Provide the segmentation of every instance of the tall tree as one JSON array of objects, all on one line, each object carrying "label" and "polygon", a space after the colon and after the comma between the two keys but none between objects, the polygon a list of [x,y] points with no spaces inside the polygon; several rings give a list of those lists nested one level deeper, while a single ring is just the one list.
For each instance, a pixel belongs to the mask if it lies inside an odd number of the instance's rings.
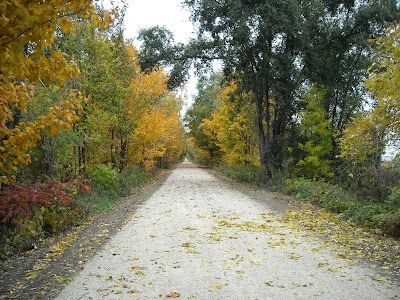
[{"label": "tall tree", "polygon": [[326,91],[324,102],[324,108],[328,111],[333,131],[339,135],[356,112],[362,108],[364,98],[366,91],[362,85],[367,75],[367,69],[371,62],[372,53],[367,41],[382,34],[385,27],[385,22],[392,21],[398,18],[398,11],[395,0],[350,1],[346,0],[325,1],[315,0],[303,2],[304,29],[303,33],[304,37],[302,56],[304,76],[312,83],[325,87]]},{"label": "tall tree", "polygon": [[399,100],[400,94],[400,50],[399,44],[400,40],[400,26],[395,26],[389,28],[386,32],[386,36],[376,41],[378,54],[377,60],[371,68],[371,73],[366,85],[374,98],[373,108],[361,114],[351,122],[345,131],[341,142],[342,152],[342,156],[349,157],[358,162],[371,161],[375,167],[380,167],[381,159],[385,147],[388,143],[398,141],[400,137],[400,104]]},{"label": "tall tree", "polygon": [[[285,127],[294,112],[292,101],[297,85],[297,66],[295,62],[301,15],[298,1],[273,2],[244,0],[240,1],[229,0],[223,1],[199,0],[185,0],[185,4],[192,12],[192,18],[199,26],[198,40],[194,43],[201,52],[197,57],[222,58],[225,74],[240,76],[244,89],[252,92],[256,108],[259,149],[260,160],[262,167],[263,181],[270,179],[273,167],[279,164],[279,159],[276,155],[282,147],[282,141]],[[285,89],[279,88],[284,85]]]},{"label": "tall tree", "polygon": [[188,71],[190,66],[190,62],[185,55],[185,45],[179,43],[175,44],[173,33],[165,27],[159,26],[153,26],[155,27],[146,28],[139,31],[138,39],[141,43],[141,47],[139,52],[140,64],[143,71],[160,67],[168,67],[171,69],[168,81],[168,88],[172,90],[182,85],[188,78]]}]

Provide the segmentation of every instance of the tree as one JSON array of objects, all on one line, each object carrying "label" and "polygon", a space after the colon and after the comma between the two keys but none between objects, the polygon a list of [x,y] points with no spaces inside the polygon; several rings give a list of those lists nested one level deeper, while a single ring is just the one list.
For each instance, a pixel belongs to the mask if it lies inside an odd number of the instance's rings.
[{"label": "tree", "polygon": [[172,90],[182,85],[188,78],[188,72],[190,65],[190,61],[185,58],[185,47],[182,43],[175,44],[173,34],[166,27],[154,26],[155,27],[146,28],[139,31],[138,40],[141,41],[141,48],[139,52],[140,63],[142,70],[146,71],[160,67],[166,68],[167,67],[171,68],[168,81],[168,88]]},{"label": "tree", "polygon": [[[271,177],[273,168],[280,164],[280,158],[273,155],[282,152],[284,129],[294,112],[293,97],[298,86],[296,55],[301,15],[298,1],[273,2],[257,1],[237,1],[185,0],[185,4],[192,12],[192,20],[198,23],[199,29],[198,39],[195,43],[200,53],[195,56],[202,58],[219,58],[223,60],[225,74],[233,76],[239,76],[245,90],[251,91],[255,103],[260,161],[262,166],[263,182]],[[285,89],[279,88],[284,85]]]},{"label": "tree", "polygon": [[312,179],[319,177],[328,177],[332,176],[330,154],[333,149],[332,142],[332,130],[330,127],[330,122],[327,111],[323,108],[323,101],[325,92],[322,88],[312,87],[310,91],[306,96],[306,101],[307,105],[305,109],[300,112],[301,125],[300,126],[301,130],[306,138],[306,143],[298,143],[298,147],[304,152],[304,156],[298,161],[296,165],[299,175]]},{"label": "tree", "polygon": [[[61,128],[70,127],[77,119],[76,110],[81,108],[80,102],[82,98],[79,93],[71,93],[61,105],[50,108],[47,115],[40,116],[35,120],[27,122],[21,122],[21,115],[26,109],[26,105],[30,98],[34,83],[41,81],[45,83],[52,81],[59,85],[64,85],[67,78],[80,75],[78,70],[61,51],[49,51],[56,37],[56,32],[70,32],[73,28],[74,20],[78,17],[91,17],[100,25],[106,25],[110,20],[111,16],[106,12],[96,15],[94,6],[91,1],[80,0],[71,2],[57,1],[39,3],[18,0],[10,2],[3,2],[0,6],[1,39],[0,44],[0,71],[1,75],[0,90],[2,107],[0,113],[0,185],[14,183],[17,166],[28,164],[30,160],[29,151],[34,148],[41,137],[41,132],[52,135],[56,134]],[[53,73],[59,75],[54,77]]]},{"label": "tree", "polygon": [[304,37],[302,56],[304,75],[311,83],[323,86],[326,90],[323,105],[329,116],[334,134],[340,134],[356,112],[362,109],[366,93],[363,83],[367,75],[367,69],[371,62],[371,50],[367,42],[368,39],[375,38],[383,33],[385,22],[392,21],[398,18],[398,9],[395,1],[345,1],[317,1],[304,2],[303,6],[304,24],[305,29],[303,33]]},{"label": "tree", "polygon": [[394,18],[397,9],[395,1],[326,1],[322,0],[306,1],[237,1],[185,0],[185,4],[192,13],[192,20],[198,24],[198,38],[188,46],[188,56],[201,60],[222,59],[225,74],[230,78],[240,78],[243,89],[252,93],[256,108],[260,161],[262,166],[263,182],[271,177],[273,168],[279,168],[284,160],[286,132],[301,105],[301,87],[314,83],[328,87],[324,107],[330,114],[332,127],[341,130],[355,110],[360,107],[360,86],[367,53],[365,42],[386,20]]},{"label": "tree", "polygon": [[349,157],[356,161],[361,162],[371,159],[375,167],[379,167],[385,146],[390,142],[398,141],[400,136],[400,105],[399,101],[400,93],[399,89],[400,83],[400,53],[399,49],[400,35],[400,27],[396,26],[388,29],[385,37],[376,40],[378,54],[379,54],[377,62],[372,66],[370,77],[366,81],[366,85],[374,99],[373,108],[361,114],[351,122],[344,132],[344,135],[341,141],[342,157]]},{"label": "tree", "polygon": [[221,150],[224,163],[229,166],[257,164],[258,148],[255,124],[255,116],[254,107],[249,100],[250,95],[238,92],[237,88],[237,84],[233,82],[221,90],[217,97],[218,105],[217,109],[213,113],[210,119],[203,119],[201,126],[205,134],[215,141]]},{"label": "tree", "polygon": [[156,105],[150,108],[147,112],[141,115],[137,123],[137,127],[133,134],[133,141],[130,148],[132,160],[133,162],[142,166],[147,170],[150,170],[156,167],[158,162],[162,168],[165,165],[178,159],[182,153],[183,149],[183,141],[184,137],[183,130],[177,111],[168,109],[166,106],[162,107]]},{"label": "tree", "polygon": [[192,153],[195,157],[195,159],[203,163],[210,164],[218,162],[221,156],[220,150],[215,140],[209,138],[211,137],[207,135],[201,127],[204,119],[210,119],[217,106],[217,96],[220,92],[222,88],[222,74],[215,73],[208,77],[202,77],[198,82],[197,87],[198,93],[191,108],[186,113],[185,118],[185,122],[189,132],[189,136],[193,144],[193,150],[197,153]]}]

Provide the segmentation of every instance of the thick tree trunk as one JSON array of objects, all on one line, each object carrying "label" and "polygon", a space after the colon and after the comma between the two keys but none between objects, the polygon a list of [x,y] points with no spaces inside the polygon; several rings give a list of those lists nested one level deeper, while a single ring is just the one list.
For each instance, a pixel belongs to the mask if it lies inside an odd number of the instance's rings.
[{"label": "thick tree trunk", "polygon": [[[260,95],[255,89],[253,92],[256,104],[257,124],[259,143],[259,153],[262,170],[261,178],[262,184],[266,183],[271,177],[272,171],[271,160],[270,137],[269,126],[266,122],[270,121],[268,97],[268,93],[266,92]],[[267,125],[264,128],[264,123]]]}]

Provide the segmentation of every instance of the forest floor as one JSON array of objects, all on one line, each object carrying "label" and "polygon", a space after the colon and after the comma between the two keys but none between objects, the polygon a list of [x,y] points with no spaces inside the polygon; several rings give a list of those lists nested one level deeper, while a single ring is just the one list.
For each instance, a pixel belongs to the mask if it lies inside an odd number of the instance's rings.
[{"label": "forest floor", "polygon": [[318,209],[300,204],[290,198],[248,185],[234,182],[215,172],[201,168],[189,163],[183,163],[154,182],[125,199],[111,211],[96,217],[62,237],[41,246],[35,250],[2,263],[0,267],[0,299],[151,299],[170,298],[191,299],[356,299],[400,299],[400,242],[351,227],[333,216]]}]

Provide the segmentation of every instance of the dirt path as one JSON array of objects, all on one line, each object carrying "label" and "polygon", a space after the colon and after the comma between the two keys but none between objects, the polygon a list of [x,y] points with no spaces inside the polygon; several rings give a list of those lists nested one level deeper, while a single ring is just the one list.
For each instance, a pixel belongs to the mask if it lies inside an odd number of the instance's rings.
[{"label": "dirt path", "polygon": [[180,295],[180,299],[355,299],[400,299],[399,285],[373,281],[374,270],[366,266],[361,267],[356,262],[340,258],[326,249],[317,237],[298,227],[281,222],[275,209],[276,200],[261,202],[238,191],[201,168],[180,167],[174,170],[163,185],[143,204],[139,207],[132,218],[84,267],[81,273],[58,295],[57,299],[157,299]]}]

